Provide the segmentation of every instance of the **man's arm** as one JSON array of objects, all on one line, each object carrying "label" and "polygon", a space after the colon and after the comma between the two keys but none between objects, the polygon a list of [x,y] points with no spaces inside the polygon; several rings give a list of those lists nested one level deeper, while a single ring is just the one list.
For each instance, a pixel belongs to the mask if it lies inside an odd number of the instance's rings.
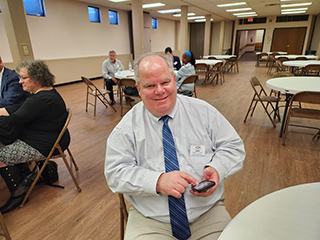
[{"label": "man's arm", "polygon": [[15,74],[15,76],[10,76],[4,81],[5,75],[2,80],[3,80],[2,84],[5,84],[5,86],[2,86],[4,90],[3,97],[0,98],[0,108],[18,103],[22,101],[22,99],[26,98],[27,93],[24,91],[21,85],[20,83],[19,85],[19,76]]},{"label": "man's arm", "polygon": [[108,68],[108,62],[106,61],[104,61],[102,65],[102,75],[104,79],[109,79],[112,77],[109,75]]}]

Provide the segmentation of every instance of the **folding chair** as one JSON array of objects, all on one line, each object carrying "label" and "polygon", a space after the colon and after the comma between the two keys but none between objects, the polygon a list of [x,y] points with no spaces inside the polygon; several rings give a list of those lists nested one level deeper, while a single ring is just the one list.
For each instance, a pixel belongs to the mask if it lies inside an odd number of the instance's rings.
[{"label": "folding chair", "polygon": [[210,60],[216,60],[217,58],[213,56],[207,58]]},{"label": "folding chair", "polygon": [[218,84],[220,78],[221,84],[222,85],[224,81],[224,66],[225,66],[224,62],[219,62],[217,63],[212,67],[211,74],[212,79],[211,80],[210,84],[212,83],[215,78],[216,80],[216,84]]},{"label": "folding chair", "polygon": [[305,66],[302,70],[303,75],[306,76],[320,76],[320,65],[314,64],[309,64]]},{"label": "folding chair", "polygon": [[257,62],[256,63],[257,67],[259,67],[261,62],[265,62],[267,67],[268,65],[268,54],[263,52],[259,54],[258,54],[257,58]]},{"label": "folding chair", "polygon": [[192,91],[193,91],[195,98],[197,98],[196,91],[196,82],[198,79],[198,75],[191,75],[187,77],[186,77],[181,84],[178,89],[182,89],[182,86],[186,84],[190,84],[193,83],[194,85],[194,87]]},{"label": "folding chair", "polygon": [[[280,98],[272,96],[268,96],[266,92],[260,82],[256,77],[252,77],[250,81],[250,83],[254,91],[254,95],[250,104],[249,108],[245,117],[244,122],[246,122],[248,116],[251,110],[251,117],[252,117],[255,110],[257,104],[260,102],[268,116],[274,127],[276,127],[274,120],[271,116],[274,111],[276,113],[275,117],[277,117],[280,122],[280,118],[279,109],[273,106],[272,102],[273,103],[277,104],[279,102]],[[270,105],[272,109],[271,113],[268,110],[268,106]]]},{"label": "folding chair", "polygon": [[120,202],[119,208],[120,206],[120,238],[123,239],[125,239],[124,238],[125,228],[124,230],[126,223],[127,225],[128,217],[128,211],[127,209],[125,200],[123,194],[119,193],[118,194]]},{"label": "folding chair", "polygon": [[[88,105],[92,105],[94,108],[94,116],[96,116],[96,110],[97,98],[104,104],[106,108],[108,108],[108,104],[107,106],[108,103],[112,109],[116,112],[116,110],[110,103],[106,98],[105,95],[108,93],[110,93],[110,91],[103,89],[99,90],[93,82],[87,78],[83,76],[81,76],[82,80],[84,81],[87,86],[86,103],[86,113],[88,109]],[[94,98],[94,103],[89,102],[89,95],[93,96]]]},{"label": "folding chair", "polygon": [[198,73],[198,76],[202,74],[204,74],[205,77],[203,83],[201,84],[206,84],[206,83],[208,79],[208,65],[205,63],[196,63],[195,66],[195,70],[197,75]]},{"label": "folding chair", "polygon": [[237,72],[239,73],[238,60],[238,58],[236,57],[230,57],[227,61],[227,65],[228,67],[227,72],[232,71],[232,68],[235,72],[235,67],[237,68]]},{"label": "folding chair", "polygon": [[1,236],[5,237],[6,240],[11,240],[11,238],[8,230],[4,222],[3,216],[2,215],[0,211],[0,227],[2,228],[3,232],[4,233],[0,233],[0,237]]},{"label": "folding chair", "polygon": [[[40,168],[36,177],[28,191],[23,201],[19,207],[23,207],[31,193],[34,187],[38,181],[41,175],[50,159],[62,158],[71,176],[78,191],[79,192],[81,192],[81,189],[72,171],[70,166],[71,165],[73,164],[77,172],[78,168],[69,148],[67,148],[67,151],[69,155],[70,159],[70,165],[69,164],[63,151],[59,143],[67,129],[68,126],[71,119],[72,114],[71,109],[67,108],[68,114],[68,116],[64,125],[58,137],[51,150],[49,154],[46,158],[42,158],[30,161],[29,162],[29,163],[34,162],[44,161],[43,165]],[[58,150],[59,154],[55,155],[53,155],[56,149],[57,151]]]},{"label": "folding chair", "polygon": [[[320,104],[320,92],[304,91],[303,92],[299,92],[294,95],[293,96],[290,101],[288,110],[286,118],[286,123],[283,132],[283,139],[282,144],[284,147],[289,129],[289,126],[302,127],[304,128],[315,129],[319,131],[314,135],[313,140],[316,138],[320,139],[320,128],[318,127],[302,125],[294,124],[290,124],[291,117],[310,119],[320,120],[320,112],[319,108]],[[309,107],[294,107],[293,104],[294,101],[298,101],[301,103],[307,103]],[[317,105],[317,107],[315,108],[311,108],[312,104],[313,106]]]},{"label": "folding chair", "polygon": [[[124,103],[123,98],[128,98],[141,99],[139,95],[128,95],[124,92],[124,88],[127,87],[135,87],[136,82],[135,81],[134,79],[130,78],[123,78],[119,80],[120,92],[120,98],[121,112],[121,116],[123,116],[123,111]],[[132,101],[128,101],[131,109],[132,105],[133,106],[131,102]]]}]

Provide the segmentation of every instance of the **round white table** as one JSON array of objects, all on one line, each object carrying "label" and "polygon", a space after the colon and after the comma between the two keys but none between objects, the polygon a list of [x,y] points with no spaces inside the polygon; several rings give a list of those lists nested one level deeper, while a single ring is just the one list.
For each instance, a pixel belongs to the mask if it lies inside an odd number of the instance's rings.
[{"label": "round white table", "polygon": [[310,55],[279,55],[275,56],[276,59],[280,57],[287,57],[289,59],[294,59],[298,57],[305,57],[309,60],[317,60],[318,58],[318,56]]},{"label": "round white table", "polygon": [[286,94],[286,100],[285,98],[286,103],[283,116],[282,121],[280,132],[280,139],[282,136],[284,127],[286,119],[287,110],[288,110],[289,103],[293,94],[303,91],[313,91],[320,92],[320,77],[298,76],[294,77],[288,77],[274,78],[267,80],[266,85],[267,87]]},{"label": "round white table", "polygon": [[203,58],[215,57],[217,59],[222,60],[226,60],[232,57],[236,57],[236,55],[205,55],[207,56],[203,56]]},{"label": "round white table", "polygon": [[274,192],[263,197],[250,204],[234,217],[221,234],[218,240],[320,240],[320,182],[299,185],[287,188]]},{"label": "round white table", "polygon": [[115,78],[119,79],[124,78],[134,78],[134,72],[129,70],[122,70],[124,71],[119,71],[115,73]]},{"label": "round white table", "polygon": [[320,61],[312,60],[298,60],[294,61],[285,61],[284,60],[283,65],[287,66],[296,67],[305,67],[307,65],[313,64],[320,65]]},{"label": "round white table", "polygon": [[209,65],[215,65],[217,63],[222,62],[222,60],[216,60],[202,59],[196,59],[196,63],[205,63]]}]

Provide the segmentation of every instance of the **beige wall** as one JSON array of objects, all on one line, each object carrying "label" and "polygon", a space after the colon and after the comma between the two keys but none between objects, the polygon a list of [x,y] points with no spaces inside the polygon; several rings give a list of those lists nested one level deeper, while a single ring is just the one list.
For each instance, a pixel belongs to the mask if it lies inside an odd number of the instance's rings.
[{"label": "beige wall", "polygon": [[[113,25],[109,24],[108,12],[109,8],[99,6],[101,13],[101,23],[91,23],[89,20],[87,4],[82,2],[70,0],[45,0],[46,17],[26,16],[35,59],[42,59],[46,61],[55,76],[57,84],[80,80],[81,74],[90,78],[93,77],[101,76],[101,67],[102,63],[107,57],[108,51],[112,49],[116,51],[118,58],[122,61],[124,68],[128,68],[129,61],[132,61],[130,31],[130,21],[128,12],[116,9],[110,9],[118,11],[120,25]],[[164,51],[165,47],[170,46],[174,47],[176,42],[175,25],[175,21],[159,19],[159,29],[151,33],[152,46],[151,51]],[[14,68],[13,62],[1,13],[0,14],[0,31],[1,35],[0,54],[7,67]]]}]

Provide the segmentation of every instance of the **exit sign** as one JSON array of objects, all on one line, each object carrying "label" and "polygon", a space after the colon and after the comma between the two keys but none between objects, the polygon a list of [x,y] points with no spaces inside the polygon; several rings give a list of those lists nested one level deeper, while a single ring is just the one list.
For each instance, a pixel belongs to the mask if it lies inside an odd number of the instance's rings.
[{"label": "exit sign", "polygon": [[248,18],[248,22],[253,22],[253,18]]}]

